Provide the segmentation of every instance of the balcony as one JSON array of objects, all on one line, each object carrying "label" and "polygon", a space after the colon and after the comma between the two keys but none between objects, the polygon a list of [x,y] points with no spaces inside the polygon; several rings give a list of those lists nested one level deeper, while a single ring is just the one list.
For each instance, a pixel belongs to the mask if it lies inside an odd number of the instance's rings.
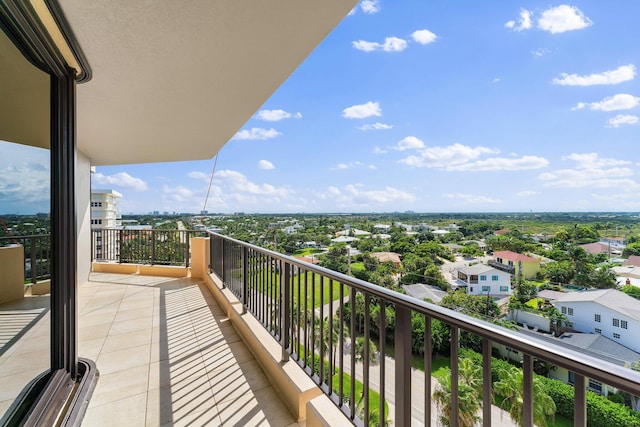
[{"label": "balcony", "polygon": [[[431,395],[440,388],[434,377],[426,374],[434,363],[431,324],[435,319],[450,326],[451,342],[459,342],[467,331],[482,339],[482,395],[492,395],[491,343],[503,344],[523,355],[523,425],[532,425],[534,358],[546,361],[575,373],[574,425],[586,425],[586,385],[594,380],[637,395],[640,382],[639,373],[525,335],[264,249],[211,233],[208,239],[196,238],[191,240],[190,278],[183,267],[105,263],[95,264],[90,280],[79,288],[79,355],[96,361],[100,375],[82,425],[104,425],[106,419],[117,425],[161,425],[165,423],[199,425],[294,425],[303,421],[308,425],[377,425],[382,418],[396,425],[438,425],[442,411]],[[26,381],[46,369],[48,315],[46,296],[0,306],[4,313],[30,313],[13,342],[0,355],[0,377],[3,384],[1,410],[6,408]],[[458,413],[461,348],[451,345],[451,413]],[[493,405],[483,405],[479,413],[485,426],[515,426],[506,412]],[[416,336],[410,324],[415,316],[423,317],[426,328],[418,333],[423,351],[420,357],[424,369],[416,367],[411,345]],[[359,347],[357,337],[365,337]]]},{"label": "balcony", "polygon": [[515,274],[515,268],[516,267],[503,264],[494,260],[489,260],[488,263],[490,266],[502,271],[504,271],[510,274]]},{"label": "balcony", "polygon": [[[174,425],[255,425],[298,426],[291,413],[269,382],[252,353],[248,350],[224,313],[200,279],[93,273],[90,281],[83,284],[79,292],[79,355],[96,361],[100,376],[83,421],[83,426],[125,425],[129,426]],[[48,365],[49,343],[47,338],[49,327],[48,297],[38,297],[1,305],[0,312],[25,321],[19,326],[12,322],[13,330],[7,331],[8,323],[3,323],[3,337],[11,333],[13,342],[1,342],[2,349],[0,379],[2,386],[0,409],[3,413],[28,381],[45,370]]]}]

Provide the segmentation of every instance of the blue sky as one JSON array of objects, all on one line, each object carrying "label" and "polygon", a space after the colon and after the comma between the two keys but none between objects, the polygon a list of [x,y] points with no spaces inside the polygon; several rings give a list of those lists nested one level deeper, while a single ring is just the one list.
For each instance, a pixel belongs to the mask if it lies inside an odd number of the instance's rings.
[{"label": "blue sky", "polygon": [[[640,95],[637,75],[640,64],[639,1],[576,1],[571,3],[478,1],[371,0],[361,2],[221,150],[207,208],[211,212],[386,212],[412,210],[416,212],[549,211],[637,211],[640,207],[640,178],[638,170]],[[150,211],[197,212],[203,208],[214,159],[194,162],[98,167],[92,181],[95,188],[112,188],[122,193],[122,213],[146,213]],[[48,158],[42,149],[26,157],[7,144],[0,146],[9,156],[0,156],[0,213],[48,210],[38,175],[46,173]]]}]

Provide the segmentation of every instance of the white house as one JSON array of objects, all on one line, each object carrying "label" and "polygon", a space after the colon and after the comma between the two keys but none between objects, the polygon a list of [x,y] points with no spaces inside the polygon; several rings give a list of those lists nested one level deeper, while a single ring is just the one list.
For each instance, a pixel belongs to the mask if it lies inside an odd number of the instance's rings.
[{"label": "white house", "polygon": [[640,353],[640,302],[624,293],[614,289],[606,289],[566,293],[551,303],[562,313],[566,315],[574,330],[587,333],[598,333],[619,343],[635,351]]},{"label": "white house", "polygon": [[511,295],[512,291],[510,274],[487,265],[479,264],[471,266],[465,266],[457,270],[457,278],[456,285],[459,287],[465,287],[468,294],[475,295]]}]

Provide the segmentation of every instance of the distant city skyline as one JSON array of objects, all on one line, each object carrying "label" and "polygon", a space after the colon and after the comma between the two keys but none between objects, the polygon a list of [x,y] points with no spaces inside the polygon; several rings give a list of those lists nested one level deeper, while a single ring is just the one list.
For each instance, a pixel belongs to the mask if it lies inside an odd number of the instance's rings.
[{"label": "distant city skyline", "polygon": [[[637,76],[640,51],[636,41],[640,1],[507,2],[488,2],[470,7],[468,2],[363,0],[220,151],[210,193],[208,189],[214,160],[98,167],[92,177],[93,187],[114,189],[123,194],[120,212],[142,214],[151,212],[282,213],[365,212],[527,212],[589,211],[623,212],[640,210],[640,180],[636,171],[638,164],[640,90]],[[0,214],[48,212],[49,162],[48,151],[0,142]]]}]

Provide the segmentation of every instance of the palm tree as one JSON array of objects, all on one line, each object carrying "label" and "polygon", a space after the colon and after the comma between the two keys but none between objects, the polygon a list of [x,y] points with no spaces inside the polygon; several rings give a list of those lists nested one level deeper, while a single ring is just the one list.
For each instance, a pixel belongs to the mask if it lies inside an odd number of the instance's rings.
[{"label": "palm tree", "polygon": [[[500,380],[494,383],[494,390],[495,394],[503,398],[499,406],[509,412],[511,419],[519,426],[523,426],[523,380],[524,376],[522,370],[514,367],[511,367],[500,371]],[[540,380],[534,377],[533,382],[533,420],[535,425],[539,427],[547,427],[547,418],[554,415],[556,410],[556,406],[553,400],[545,391],[544,386]]]},{"label": "palm tree", "polygon": [[[473,427],[480,419],[478,413],[481,407],[481,402],[478,392],[464,381],[459,381],[458,390],[458,410],[457,414],[459,427]],[[434,399],[437,407],[440,412],[440,420],[443,425],[447,427],[451,425],[450,421],[453,415],[451,405],[451,373],[448,368],[442,376],[438,378],[439,386],[432,395]]]}]

